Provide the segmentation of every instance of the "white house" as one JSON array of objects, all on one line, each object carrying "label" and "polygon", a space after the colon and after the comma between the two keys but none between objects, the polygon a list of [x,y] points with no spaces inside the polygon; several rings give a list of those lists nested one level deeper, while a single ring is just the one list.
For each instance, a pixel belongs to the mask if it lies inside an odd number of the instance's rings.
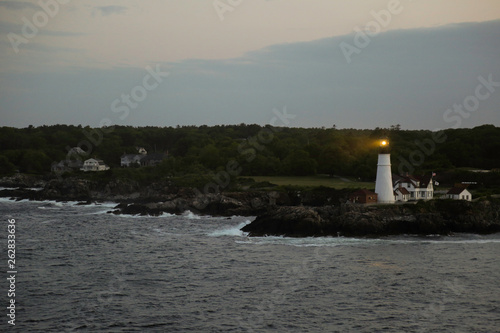
[{"label": "white house", "polygon": [[464,187],[453,187],[447,192],[446,197],[447,199],[460,200],[472,201],[472,196],[470,192]]},{"label": "white house", "polygon": [[434,198],[434,192],[432,175],[428,176],[415,176],[407,175],[405,176],[393,175],[393,184],[395,199],[397,201],[402,201],[429,200]]},{"label": "white house", "polygon": [[124,167],[129,167],[135,165],[141,166],[141,161],[146,155],[147,157],[147,151],[142,147],[136,147],[138,154],[126,154],[124,153],[121,157],[121,166]]},{"label": "white house", "polygon": [[83,165],[82,159],[88,154],[79,147],[74,147],[69,149],[65,160],[61,160],[59,163],[53,162],[50,169],[54,172],[70,172],[74,170],[82,169]]},{"label": "white house", "polygon": [[410,193],[407,189],[402,187],[399,187],[394,190],[395,201],[407,202],[408,201],[410,197]]},{"label": "white house", "polygon": [[140,165],[140,163],[141,159],[145,157],[145,155],[139,154],[125,154],[121,156],[121,166],[124,167],[129,167],[135,164],[136,165]]},{"label": "white house", "polygon": [[80,170],[85,171],[104,171],[110,169],[102,160],[92,159],[93,158],[86,160],[85,159],[83,166]]},{"label": "white house", "polygon": [[79,147],[74,147],[70,149],[69,148],[67,156],[68,155],[77,155],[84,156],[88,154],[84,151],[84,150]]}]

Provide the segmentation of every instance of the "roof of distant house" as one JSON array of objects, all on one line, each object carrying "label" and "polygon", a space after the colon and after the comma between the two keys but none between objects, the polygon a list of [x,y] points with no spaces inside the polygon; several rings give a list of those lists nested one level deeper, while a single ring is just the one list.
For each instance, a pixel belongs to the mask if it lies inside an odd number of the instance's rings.
[{"label": "roof of distant house", "polygon": [[373,192],[366,189],[362,189],[358,190],[352,193],[351,195],[375,195],[377,194]]},{"label": "roof of distant house", "polygon": [[406,188],[402,187],[400,188],[398,188],[394,191],[400,191],[401,193],[401,194],[405,195],[409,195],[410,193]]},{"label": "roof of distant house", "polygon": [[153,153],[143,157],[141,160],[141,162],[154,161],[160,161],[168,157],[168,154],[164,153]]},{"label": "roof of distant house", "polygon": [[123,159],[132,159],[136,157],[140,157],[142,158],[146,155],[140,154],[125,154],[120,157]]},{"label": "roof of distant house", "polygon": [[460,194],[467,189],[463,187],[462,188],[460,187],[454,187],[450,189],[447,193],[448,194],[456,195]]},{"label": "roof of distant house", "polygon": [[87,153],[84,150],[79,147],[75,147],[71,148],[68,152],[69,155],[74,154],[80,155],[84,155]]},{"label": "roof of distant house", "polygon": [[105,164],[103,160],[99,159],[91,158],[84,161],[87,162],[96,162],[102,165],[104,165]]},{"label": "roof of distant house", "polygon": [[[397,175],[393,174],[392,176],[393,180],[393,185],[395,185],[399,183],[410,183],[415,187],[422,188],[426,188],[432,180],[432,175],[415,176],[411,175],[401,176],[403,175]],[[417,185],[418,182],[418,187]]]}]

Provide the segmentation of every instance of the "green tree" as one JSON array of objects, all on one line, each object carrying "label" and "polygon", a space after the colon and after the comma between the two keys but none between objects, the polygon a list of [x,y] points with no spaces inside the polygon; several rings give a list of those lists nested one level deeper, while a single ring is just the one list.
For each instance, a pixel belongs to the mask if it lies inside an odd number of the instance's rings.
[{"label": "green tree", "polygon": [[0,155],[0,174],[5,175],[7,175],[15,172],[16,168],[15,165],[10,162],[8,158],[2,155]]},{"label": "green tree", "polygon": [[312,175],[316,174],[317,163],[314,159],[310,158],[308,153],[303,150],[296,150],[286,157],[283,161],[283,171],[286,175],[297,176],[301,176]]}]

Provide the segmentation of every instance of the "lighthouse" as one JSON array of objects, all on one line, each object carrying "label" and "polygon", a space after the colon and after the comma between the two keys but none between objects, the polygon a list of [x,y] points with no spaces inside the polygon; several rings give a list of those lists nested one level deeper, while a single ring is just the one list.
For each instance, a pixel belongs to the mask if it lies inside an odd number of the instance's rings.
[{"label": "lighthouse", "polygon": [[395,199],[393,189],[390,155],[389,150],[389,144],[388,140],[382,140],[380,144],[380,151],[378,157],[377,172],[376,179],[375,192],[378,196],[378,203],[389,204],[395,203]]}]

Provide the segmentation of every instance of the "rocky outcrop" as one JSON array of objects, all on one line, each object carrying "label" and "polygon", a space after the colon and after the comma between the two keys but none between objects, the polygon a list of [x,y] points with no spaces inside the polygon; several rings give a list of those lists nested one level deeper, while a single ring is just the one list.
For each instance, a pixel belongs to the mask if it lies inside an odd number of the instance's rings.
[{"label": "rocky outcrop", "polygon": [[301,206],[286,206],[284,207],[279,207],[275,209],[258,216],[252,223],[244,227],[242,230],[250,233],[250,236],[259,236],[282,235],[295,237],[318,236],[328,234],[328,224],[314,208]]},{"label": "rocky outcrop", "polygon": [[321,236],[375,236],[397,234],[437,234],[446,235],[454,232],[487,233],[500,232],[500,201],[486,201],[474,202],[443,200],[434,200],[415,204],[366,206],[345,204],[335,207],[282,207],[270,210],[259,216],[251,223],[241,229],[251,236],[262,236],[269,235],[298,237]]},{"label": "rocky outcrop", "polygon": [[163,213],[180,214],[188,210],[198,214],[222,216],[257,216],[256,220],[242,229],[252,236],[281,235],[298,237],[338,235],[357,236],[403,234],[447,234],[453,232],[488,233],[500,232],[500,200],[496,199],[474,202],[438,200],[401,205],[381,205],[369,206],[345,204],[345,198],[349,190],[337,190],[326,188],[305,191],[301,190],[275,191],[247,191],[204,194],[193,188],[178,187],[168,181],[160,181],[144,186],[132,181],[117,179],[102,182],[74,177],[59,179],[46,179],[23,175],[17,175],[13,177],[0,179],[0,185],[11,189],[0,190],[0,196],[34,200],[80,201],[84,203],[99,201],[113,201],[119,203],[111,212],[115,214],[150,215],[159,215]]},{"label": "rocky outcrop", "polygon": [[9,177],[4,177],[0,179],[0,186],[10,188],[43,188],[47,184],[47,180],[42,177],[33,176],[19,173]]},{"label": "rocky outcrop", "polygon": [[288,202],[288,196],[274,192],[253,191],[245,192],[229,192],[210,194],[204,194],[193,188],[178,187],[168,181],[160,181],[144,186],[132,181],[117,179],[113,179],[106,183],[73,177],[59,179],[52,179],[44,182],[41,190],[31,190],[25,187],[26,180],[19,178],[3,182],[13,188],[0,191],[0,196],[21,199],[93,202],[98,201],[112,201],[120,203],[112,212],[116,214],[122,214],[159,215],[164,212],[177,214],[181,214],[187,210],[200,214],[224,216],[240,215],[245,216],[253,216],[265,212],[269,207],[278,203],[282,204]]},{"label": "rocky outcrop", "polygon": [[235,215],[246,216],[254,216],[267,210],[268,206],[262,202],[269,202],[269,194],[265,192],[241,192],[200,195],[193,190],[184,189],[176,195],[172,195],[165,201],[124,204],[117,206],[113,212],[114,214],[151,215],[159,215],[165,212],[173,214],[180,214],[188,210],[198,214],[221,216],[231,216]]}]

